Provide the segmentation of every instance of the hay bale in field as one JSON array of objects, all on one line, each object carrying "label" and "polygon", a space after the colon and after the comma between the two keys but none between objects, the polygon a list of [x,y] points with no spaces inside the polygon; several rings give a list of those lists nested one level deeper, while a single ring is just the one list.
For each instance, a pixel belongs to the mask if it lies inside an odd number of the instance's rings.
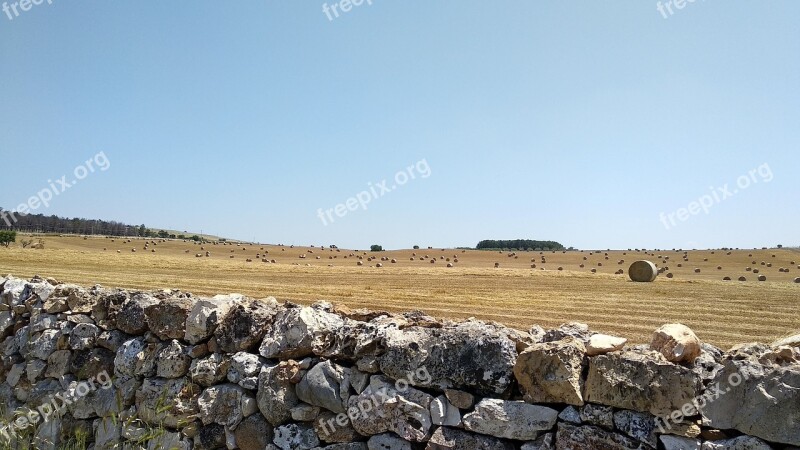
[{"label": "hay bale in field", "polygon": [[559,271],[563,271],[563,267],[558,267],[557,270]]},{"label": "hay bale in field", "polygon": [[717,266],[717,270],[722,270],[722,266]]},{"label": "hay bale in field", "polygon": [[591,273],[597,273],[597,269],[596,268],[592,268],[591,271]]},{"label": "hay bale in field", "polygon": [[628,270],[628,273],[631,280],[635,282],[652,282],[657,278],[658,270],[655,264],[646,260],[639,260],[632,263]]},{"label": "hay bale in field", "polygon": [[359,260],[358,262],[357,260],[357,266],[363,266],[363,261]]},{"label": "hay bale in field", "polygon": [[383,267],[382,263],[378,263],[377,262],[376,267],[379,268]]},{"label": "hay bale in field", "polygon": [[694,271],[696,273],[700,273],[701,271],[701,269],[699,268],[695,268]]},{"label": "hay bale in field", "polygon": [[766,266],[771,268],[772,267],[772,263],[767,263]]},{"label": "hay bale in field", "polygon": [[800,277],[796,277],[794,280],[794,283],[800,283]]},{"label": "hay bale in field", "polygon": [[453,264],[452,263],[448,263],[447,266],[448,268],[452,268],[453,266]]},{"label": "hay bale in field", "polygon": [[531,268],[535,269],[536,268],[536,264],[531,264]]},{"label": "hay bale in field", "polygon": [[456,263],[458,263],[459,262],[458,258],[454,258],[453,262]]},{"label": "hay bale in field", "polygon": [[723,276],[723,281],[731,281],[731,277],[727,276],[725,276],[724,278]]},{"label": "hay bale in field", "polygon": [[756,274],[757,274],[761,271],[758,269],[753,269],[753,273]]},{"label": "hay bale in field", "polygon": [[431,260],[430,258],[430,263],[433,264],[437,261],[435,260],[437,259],[433,258]]},{"label": "hay bale in field", "polygon": [[393,258],[392,260],[391,258],[391,263],[396,264],[397,262],[397,260]]},{"label": "hay bale in field", "polygon": [[666,276],[668,279],[672,279],[674,276],[674,274],[670,272],[671,273],[667,273]]},{"label": "hay bale in field", "polygon": [[585,266],[585,264],[580,264],[579,266],[580,268],[584,268]]},{"label": "hay bale in field", "polygon": [[119,250],[117,250],[118,255],[120,253],[122,252]]},{"label": "hay bale in field", "polygon": [[746,277],[742,276],[741,275],[738,279],[738,281],[742,282],[746,281]]},{"label": "hay bale in field", "polygon": [[500,267],[500,263],[499,262],[495,262],[494,266],[495,268],[499,268]]},{"label": "hay bale in field", "polygon": [[761,275],[758,277],[758,281],[762,282],[767,280],[767,277],[765,275]]}]

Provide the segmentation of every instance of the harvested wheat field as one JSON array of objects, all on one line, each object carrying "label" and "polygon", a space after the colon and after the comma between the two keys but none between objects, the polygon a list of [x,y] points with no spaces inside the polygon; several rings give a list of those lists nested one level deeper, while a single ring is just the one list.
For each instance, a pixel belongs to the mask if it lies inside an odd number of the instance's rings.
[{"label": "harvested wheat field", "polygon": [[[655,328],[667,322],[681,322],[693,328],[701,338],[723,348],[747,341],[770,341],[800,330],[800,284],[792,282],[800,273],[800,252],[788,249],[688,251],[684,262],[684,251],[644,251],[502,252],[444,249],[399,250],[374,253],[341,249],[241,244],[199,244],[177,240],[91,238],[46,236],[44,250],[18,248],[0,249],[0,272],[29,277],[38,274],[71,283],[145,289],[176,288],[202,295],[236,292],[256,297],[274,296],[279,299],[305,303],[323,299],[353,307],[393,311],[421,310],[438,317],[489,319],[524,330],[535,324],[550,327],[571,321],[587,322],[594,330],[626,336],[634,342],[646,342]],[[652,283],[635,283],[616,272],[638,259],[650,259],[660,268],[668,267],[674,278],[666,279],[666,270]],[[757,282],[758,275],[766,275],[767,281]],[[735,281],[741,276],[748,278],[746,282]]]}]

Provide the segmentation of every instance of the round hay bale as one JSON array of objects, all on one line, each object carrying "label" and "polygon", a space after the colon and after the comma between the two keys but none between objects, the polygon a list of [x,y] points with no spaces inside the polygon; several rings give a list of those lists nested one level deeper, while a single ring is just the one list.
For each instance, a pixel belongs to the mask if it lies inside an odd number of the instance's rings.
[{"label": "round hay bale", "polygon": [[758,281],[763,282],[767,280],[767,277],[765,275],[761,275],[758,277]]},{"label": "round hay bale", "polygon": [[674,276],[674,274],[670,272],[671,273],[667,273],[666,276],[667,278],[672,279]]},{"label": "round hay bale", "polygon": [[592,268],[591,271],[591,273],[597,273],[597,269],[596,268]]},{"label": "round hay bale", "polygon": [[796,277],[794,280],[794,283],[800,283],[800,277]]},{"label": "round hay bale", "polygon": [[756,274],[757,274],[761,271],[758,269],[753,269],[753,273]]},{"label": "round hay bale", "polygon": [[746,267],[746,269],[744,269],[748,272],[751,272],[753,269],[750,267]]},{"label": "round hay bale", "polygon": [[363,261],[359,260],[357,263],[358,266],[363,266]]},{"label": "round hay bale", "polygon": [[397,260],[393,258],[392,260],[391,258],[391,263],[396,264],[397,262]]},{"label": "round hay bale", "polygon": [[500,267],[500,263],[499,262],[495,262],[494,266],[495,268],[499,268]]},{"label": "round hay bale", "polygon": [[658,270],[655,264],[646,260],[639,260],[632,263],[628,270],[628,273],[631,280],[635,282],[652,282],[657,278]]},{"label": "round hay bale", "polygon": [[535,269],[536,268],[536,264],[531,264],[531,268]]},{"label": "round hay bale", "polygon": [[458,263],[459,262],[458,258],[454,258],[453,262],[456,263]]},{"label": "round hay bale", "polygon": [[738,281],[743,282],[747,281],[746,280],[746,277],[742,276],[741,275],[738,279]]},{"label": "round hay bale", "polygon": [[558,267],[557,271],[558,270],[559,271],[563,271],[563,267]]},{"label": "round hay bale", "polygon": [[695,268],[694,271],[696,273],[700,273],[701,271],[701,269],[699,268]]},{"label": "round hay bale", "polygon": [[723,281],[731,281],[731,278],[729,276],[725,276],[724,278],[723,276]]},{"label": "round hay bale", "polygon": [[717,266],[717,270],[722,270],[722,266]]},{"label": "round hay bale", "polygon": [[580,264],[579,266],[580,268],[584,268],[585,266],[585,264]]},{"label": "round hay bale", "polygon": [[447,266],[448,268],[452,268],[453,266],[453,264],[452,263],[448,263]]},{"label": "round hay bale", "polygon": [[679,267],[682,267],[682,265],[683,264],[679,263],[678,262],[677,267],[681,268]]},{"label": "round hay bale", "polygon": [[379,268],[383,267],[382,263],[378,263],[377,262],[376,267]]}]

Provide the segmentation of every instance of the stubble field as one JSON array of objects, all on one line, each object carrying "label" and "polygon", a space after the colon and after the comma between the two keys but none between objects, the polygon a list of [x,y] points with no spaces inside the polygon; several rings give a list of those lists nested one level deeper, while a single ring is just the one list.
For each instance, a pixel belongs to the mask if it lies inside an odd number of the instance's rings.
[{"label": "stubble field", "polygon": [[[570,321],[586,322],[594,330],[624,336],[635,342],[647,342],[655,329],[663,323],[680,322],[692,327],[703,340],[724,348],[740,343],[755,341],[767,342],[800,331],[800,284],[792,282],[800,273],[800,252],[792,249],[687,251],[688,261],[684,261],[684,251],[641,251],[631,250],[568,252],[503,252],[445,249],[400,250],[374,253],[304,247],[235,244],[219,245],[152,239],[119,239],[46,236],[44,250],[23,249],[18,245],[0,249],[0,272],[28,278],[36,274],[71,283],[142,289],[180,288],[200,296],[236,292],[259,298],[269,296],[305,304],[322,299],[350,306],[397,312],[418,309],[437,317],[490,319],[525,331],[535,324],[551,327]],[[624,275],[613,274],[638,259],[649,259],[675,275],[669,280],[662,273],[654,283],[633,283]],[[766,282],[756,281],[759,274],[768,277]],[[735,281],[745,275],[747,282]],[[727,275],[734,281],[721,281]]]}]

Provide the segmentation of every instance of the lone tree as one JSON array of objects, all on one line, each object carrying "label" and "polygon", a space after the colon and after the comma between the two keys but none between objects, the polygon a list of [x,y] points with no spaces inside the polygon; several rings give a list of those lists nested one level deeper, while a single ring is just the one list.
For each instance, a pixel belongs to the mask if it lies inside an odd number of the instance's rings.
[{"label": "lone tree", "polygon": [[373,252],[379,252],[383,251],[383,249],[381,245],[374,244],[376,245],[371,245],[370,250]]},{"label": "lone tree", "polygon": [[11,231],[5,230],[7,231],[0,231],[0,245],[7,247],[9,247],[11,243],[16,242],[16,231]]}]

